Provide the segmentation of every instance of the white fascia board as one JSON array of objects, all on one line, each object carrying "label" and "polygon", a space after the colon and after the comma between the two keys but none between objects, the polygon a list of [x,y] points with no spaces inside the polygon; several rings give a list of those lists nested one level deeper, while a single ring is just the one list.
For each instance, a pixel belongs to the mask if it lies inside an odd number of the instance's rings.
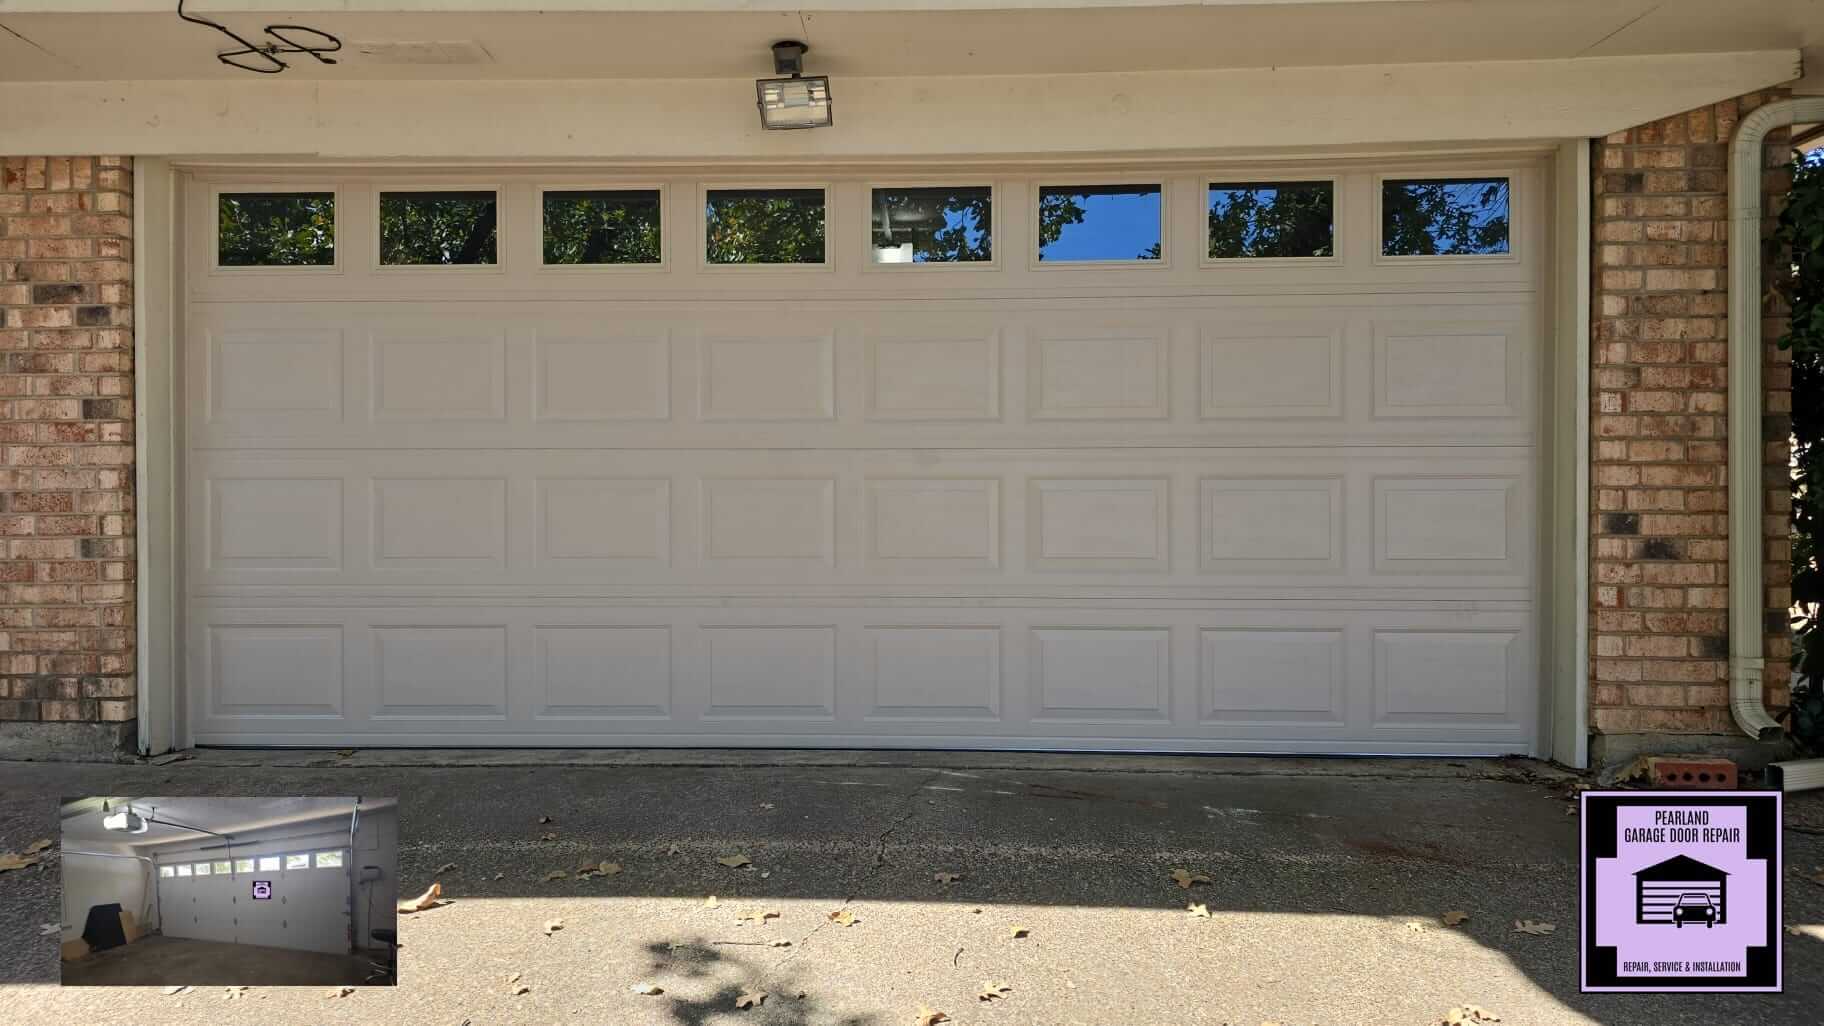
[{"label": "white fascia board", "polygon": [[217,82],[184,81],[0,83],[0,153],[81,153],[348,158],[706,160],[775,161],[926,157],[1156,155],[1268,148],[1589,138],[1790,80],[1798,74],[1797,50],[1533,61],[1067,75],[841,79],[834,80],[835,127],[802,132],[763,132],[754,111],[752,80],[689,80]]}]

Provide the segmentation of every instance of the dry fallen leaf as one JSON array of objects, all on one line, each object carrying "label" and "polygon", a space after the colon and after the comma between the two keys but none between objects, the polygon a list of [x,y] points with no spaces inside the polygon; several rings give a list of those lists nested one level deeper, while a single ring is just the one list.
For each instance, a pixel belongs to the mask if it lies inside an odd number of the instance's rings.
[{"label": "dry fallen leaf", "polygon": [[553,870],[546,873],[542,882],[551,882],[562,879],[567,879],[569,875],[566,871],[560,870]]},{"label": "dry fallen leaf", "polygon": [[1194,903],[1187,906],[1186,913],[1190,916],[1196,918],[1211,918],[1211,914],[1207,905],[1203,903]]},{"label": "dry fallen leaf", "polygon": [[0,853],[0,872],[25,868],[38,864],[39,860],[35,857],[24,856],[11,852]]},{"label": "dry fallen leaf", "polygon": [[766,991],[745,991],[735,1000],[735,1008],[740,1009],[749,1009],[762,1006],[768,995]]},{"label": "dry fallen leaf", "polygon": [[743,925],[751,922],[758,925],[763,925],[767,920],[780,918],[780,913],[775,910],[752,910],[738,917],[737,923]]},{"label": "dry fallen leaf", "polygon": [[334,999],[346,997],[354,993],[355,988],[350,986],[343,986],[332,989],[326,996],[326,999]]},{"label": "dry fallen leaf", "polygon": [[1820,885],[1824,885],[1824,866],[1817,866],[1809,877],[1811,881]]},{"label": "dry fallen leaf", "polygon": [[978,1001],[987,1002],[1006,998],[1012,991],[1012,987],[997,981],[983,981],[981,992],[977,994]]},{"label": "dry fallen leaf", "polygon": [[437,906],[442,893],[440,883],[433,883],[424,893],[409,901],[401,902],[395,907],[397,912],[408,913],[420,911]]},{"label": "dry fallen leaf", "polygon": [[1018,926],[1014,926],[1010,928],[1010,939],[1020,939],[1028,937],[1031,932],[1029,928]]},{"label": "dry fallen leaf", "polygon": [[736,854],[720,857],[716,861],[720,864],[729,868],[739,868],[752,865],[751,861],[743,854]]},{"label": "dry fallen leaf", "polygon": [[52,841],[48,839],[41,839],[27,846],[24,850],[24,854],[29,855],[33,855],[51,847]]},{"label": "dry fallen leaf", "polygon": [[1556,925],[1548,922],[1541,922],[1528,919],[1514,920],[1514,931],[1534,935],[1549,935],[1556,930]]},{"label": "dry fallen leaf", "polygon": [[355,754],[355,750],[349,749],[337,750],[337,755],[342,758],[347,758],[351,757]]},{"label": "dry fallen leaf", "polygon": [[775,939],[768,942],[769,946],[778,948],[791,947],[792,941],[785,939]]},{"label": "dry fallen leaf", "polygon": [[1467,912],[1459,911],[1447,911],[1441,916],[1441,920],[1444,925],[1448,927],[1455,927],[1471,918]]},{"label": "dry fallen leaf", "polygon": [[560,918],[548,920],[544,925],[543,930],[544,936],[550,936],[556,932],[564,928],[564,921]]},{"label": "dry fallen leaf", "polygon": [[1425,925],[1422,921],[1405,921],[1405,926],[1409,931],[1417,933],[1425,931]]},{"label": "dry fallen leaf", "polygon": [[230,986],[225,988],[224,1000],[230,1000],[238,998],[244,998],[248,987],[243,985],[241,986]]},{"label": "dry fallen leaf", "polygon": [[514,972],[507,977],[505,982],[510,985],[519,982],[523,974],[520,972]]},{"label": "dry fallen leaf", "polygon": [[450,873],[457,869],[457,864],[453,863],[446,863],[439,868],[434,875],[439,876]]},{"label": "dry fallen leaf", "polygon": [[760,803],[759,808],[763,810],[771,810],[776,807],[774,803],[770,802]]},{"label": "dry fallen leaf", "polygon": [[558,835],[554,832],[547,832],[542,835],[541,840],[546,841],[555,841],[558,839]]},{"label": "dry fallen leaf", "polygon": [[934,874],[934,880],[939,883],[947,885],[954,883],[963,879],[963,874],[950,872],[938,872]]},{"label": "dry fallen leaf", "polygon": [[497,872],[493,878],[496,881],[504,879],[504,873]]},{"label": "dry fallen leaf", "polygon": [[511,996],[520,996],[529,993],[531,988],[528,985],[520,984],[513,987],[511,991]]},{"label": "dry fallen leaf", "polygon": [[1181,889],[1189,889],[1196,883],[1208,884],[1212,883],[1211,877],[1201,874],[1194,874],[1181,868],[1171,870],[1171,877]]},{"label": "dry fallen leaf", "polygon": [[1473,1024],[1499,1022],[1499,1017],[1475,1004],[1451,1008],[1441,1021],[1441,1026],[1473,1026]]},{"label": "dry fallen leaf", "polygon": [[712,894],[707,897],[703,903],[703,907],[709,909],[714,909],[719,907],[719,902],[717,896]]},{"label": "dry fallen leaf", "polygon": [[827,914],[829,921],[843,927],[849,927],[860,921],[858,917],[845,908]]},{"label": "dry fallen leaf", "polygon": [[623,868],[620,864],[608,861],[603,861],[592,870],[596,875],[609,876],[619,874]]},{"label": "dry fallen leaf", "polygon": [[552,822],[552,818],[547,815],[541,815],[537,821],[541,824],[548,824]]},{"label": "dry fallen leaf", "polygon": [[61,930],[61,924],[57,923],[45,923],[40,925],[40,936],[48,936],[60,934]]},{"label": "dry fallen leaf", "polygon": [[649,983],[639,983],[634,985],[630,988],[631,992],[637,995],[650,996],[662,995],[664,992],[663,988],[655,984]]},{"label": "dry fallen leaf", "polygon": [[937,1024],[953,1022],[945,1012],[933,1010],[921,1005],[915,1021],[915,1026],[937,1026]]},{"label": "dry fallen leaf", "polygon": [[671,844],[667,851],[667,856],[679,856],[683,854],[683,852],[680,846],[676,844]]},{"label": "dry fallen leaf", "polygon": [[163,989],[163,994],[168,996],[181,994],[192,989],[187,985],[180,985],[176,986],[168,986]]}]

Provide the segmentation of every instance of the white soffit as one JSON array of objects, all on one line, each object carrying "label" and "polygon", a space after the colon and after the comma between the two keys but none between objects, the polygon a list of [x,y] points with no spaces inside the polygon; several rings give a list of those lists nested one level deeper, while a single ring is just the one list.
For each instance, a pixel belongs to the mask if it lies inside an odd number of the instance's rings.
[{"label": "white soffit", "polygon": [[622,160],[773,160],[1016,155],[1090,158],[1116,154],[1189,154],[1222,150],[1592,137],[1789,80],[1798,72],[1796,51],[1543,61],[1076,75],[943,77],[909,83],[891,78],[843,78],[836,95],[843,114],[833,131],[764,133],[752,111],[752,80],[404,81],[387,84],[287,80],[212,82],[0,83],[0,148],[12,154],[110,152],[142,154],[348,158],[614,158]]}]

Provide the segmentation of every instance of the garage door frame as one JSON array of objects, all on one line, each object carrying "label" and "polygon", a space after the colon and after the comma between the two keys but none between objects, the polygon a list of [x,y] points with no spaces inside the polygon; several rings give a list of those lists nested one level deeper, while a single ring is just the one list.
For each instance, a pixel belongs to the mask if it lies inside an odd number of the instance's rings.
[{"label": "garage door frame", "polygon": [[[1466,150],[1456,155],[1549,158],[1548,269],[1544,282],[1547,334],[1538,396],[1541,428],[1538,593],[1540,699],[1538,752],[1577,766],[1585,762],[1587,683],[1588,361],[1588,153],[1585,140],[1572,140],[1553,146]],[[141,752],[153,754],[189,745],[181,658],[182,600],[180,534],[182,435],[178,386],[180,363],[175,348],[183,310],[181,168],[218,166],[221,162],[201,158],[141,158],[135,166],[136,418],[138,496],[139,726]],[[1213,157],[1144,162],[1161,170],[1238,166],[1234,158]],[[1261,164],[1313,158],[1313,153],[1260,157]],[[1021,171],[1047,167],[1050,161],[1022,161]],[[917,162],[901,161],[894,169],[918,174]]]}]

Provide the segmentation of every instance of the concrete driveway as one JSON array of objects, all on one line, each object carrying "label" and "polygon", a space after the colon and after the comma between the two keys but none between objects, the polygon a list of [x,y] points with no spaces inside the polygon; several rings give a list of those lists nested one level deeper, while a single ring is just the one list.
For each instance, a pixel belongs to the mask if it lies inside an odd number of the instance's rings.
[{"label": "concrete driveway", "polygon": [[[1504,1023],[1817,1023],[1824,1004],[1824,889],[1803,875],[1824,862],[1824,794],[1795,800],[1787,821],[1787,919],[1805,932],[1788,936],[1784,995],[1578,995],[1576,987],[1576,825],[1556,784],[1538,779],[1525,763],[1046,757],[984,755],[361,753],[345,760],[328,753],[212,753],[163,767],[0,763],[0,851],[55,835],[55,799],[78,794],[392,794],[401,798],[401,890],[415,894],[440,868],[449,903],[403,921],[400,987],[331,999],[323,989],[256,988],[230,1002],[218,991],[58,989],[55,939],[38,939],[37,925],[57,919],[57,865],[0,875],[0,976],[7,1022],[325,1024],[585,1023],[636,1026],[912,1026],[926,1008],[965,1025],[1430,1024],[1457,1005],[1478,1004]],[[545,873],[606,859],[625,867],[613,877],[543,882]],[[1558,924],[1548,937],[1514,932],[1517,917]],[[1176,867],[1211,878],[1186,892],[1169,877]],[[765,1003],[739,1011],[737,998],[760,990]],[[1437,917],[1454,909],[1471,918],[1449,929]],[[716,859],[738,853],[753,865],[733,870]],[[991,1002],[978,998],[988,983],[1010,988]],[[1186,913],[1187,901],[1208,906],[1208,918]]]}]

